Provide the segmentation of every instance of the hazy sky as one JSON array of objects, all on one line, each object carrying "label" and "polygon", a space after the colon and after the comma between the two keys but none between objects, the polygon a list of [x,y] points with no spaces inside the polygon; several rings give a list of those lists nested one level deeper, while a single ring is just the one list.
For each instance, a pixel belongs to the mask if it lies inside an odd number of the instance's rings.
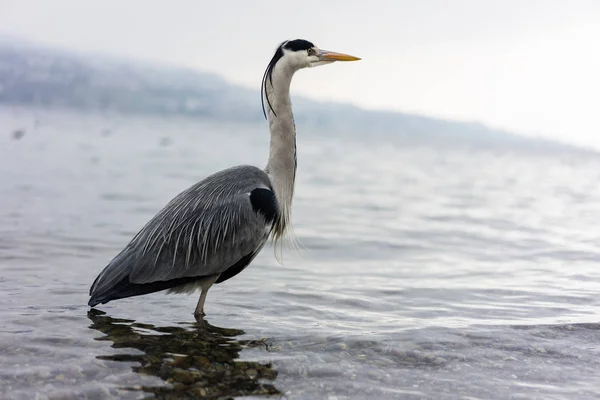
[{"label": "hazy sky", "polygon": [[229,81],[258,89],[263,71],[278,43],[289,38],[309,39],[322,48],[349,53],[364,58],[360,62],[328,66],[298,73],[292,91],[317,99],[340,100],[371,108],[384,108],[463,120],[474,120],[523,133],[539,134],[600,148],[600,0],[334,0],[261,1],[143,0],[105,0],[93,2],[78,0],[0,0],[0,34],[7,34],[67,48],[112,54],[182,65],[221,74]]}]

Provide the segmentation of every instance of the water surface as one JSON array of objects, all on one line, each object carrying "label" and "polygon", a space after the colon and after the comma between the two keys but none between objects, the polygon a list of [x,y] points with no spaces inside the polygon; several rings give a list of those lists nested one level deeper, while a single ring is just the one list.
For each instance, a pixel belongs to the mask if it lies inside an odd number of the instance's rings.
[{"label": "water surface", "polygon": [[52,398],[160,398],[262,396],[293,399],[458,399],[579,399],[600,397],[600,280],[598,234],[600,223],[600,163],[593,157],[569,151],[545,154],[538,151],[427,145],[304,133],[299,125],[298,150],[299,167],[294,210],[295,233],[303,246],[300,252],[286,251],[281,266],[268,246],[241,275],[211,289],[206,305],[207,319],[198,325],[192,315],[198,296],[156,294],[113,302],[92,311],[86,306],[90,284],[104,266],[158,210],[176,194],[215,170],[242,163],[265,165],[269,140],[264,126],[237,126],[178,119],[126,117],[5,109],[0,112],[0,386],[0,397],[9,399]]}]

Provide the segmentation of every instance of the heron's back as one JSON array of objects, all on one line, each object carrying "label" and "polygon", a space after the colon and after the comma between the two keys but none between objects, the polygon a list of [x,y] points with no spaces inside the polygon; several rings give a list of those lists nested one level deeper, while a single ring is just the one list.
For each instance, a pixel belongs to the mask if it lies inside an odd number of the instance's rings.
[{"label": "heron's back", "polygon": [[238,166],[221,171],[210,176],[179,194],[148,222],[124,249],[105,268],[96,279],[90,290],[90,305],[107,302],[114,299],[139,295],[167,289],[186,284],[206,277],[220,275],[235,266],[240,271],[252,260],[267,240],[272,222],[276,218],[277,206],[268,175],[259,168],[251,166]]}]

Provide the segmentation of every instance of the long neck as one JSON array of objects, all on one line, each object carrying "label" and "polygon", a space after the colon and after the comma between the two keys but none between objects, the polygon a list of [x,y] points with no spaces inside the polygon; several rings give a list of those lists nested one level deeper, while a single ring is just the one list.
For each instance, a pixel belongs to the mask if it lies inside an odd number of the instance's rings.
[{"label": "long neck", "polygon": [[274,229],[274,235],[277,240],[283,236],[287,228],[291,226],[291,207],[294,190],[296,167],[296,134],[292,111],[290,95],[290,85],[294,70],[284,64],[280,63],[273,68],[272,78],[267,78],[266,87],[266,93],[268,97],[268,103],[265,98],[265,105],[267,110],[271,137],[269,158],[266,170],[272,182],[279,205],[279,217]]}]

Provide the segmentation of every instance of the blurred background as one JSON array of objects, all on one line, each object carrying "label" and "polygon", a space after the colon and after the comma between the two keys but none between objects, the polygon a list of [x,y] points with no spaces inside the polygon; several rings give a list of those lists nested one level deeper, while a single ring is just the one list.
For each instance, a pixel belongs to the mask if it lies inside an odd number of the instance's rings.
[{"label": "blurred background", "polygon": [[[0,0],[0,393],[2,398],[169,398],[279,395],[289,399],[410,398],[594,398],[600,396],[599,318],[600,128],[598,113],[600,86],[600,1],[440,1],[154,1]],[[190,322],[197,297],[154,295],[114,302],[88,314],[88,287],[107,262],[176,194],[213,172],[236,164],[266,165],[269,135],[260,104],[260,79],[279,42],[296,38],[308,39],[321,48],[360,56],[363,61],[299,71],[291,86],[298,137],[298,169],[293,221],[302,250],[286,252],[281,266],[268,246],[242,275],[210,290],[205,327]]]},{"label": "blurred background", "polygon": [[[1,5],[0,28],[4,44],[40,46],[64,52],[54,55],[54,68],[59,68],[61,58],[76,55],[102,55],[164,67],[172,80],[183,79],[174,69],[178,67],[216,76],[195,76],[206,85],[219,77],[236,88],[250,88],[255,95],[263,71],[276,45],[289,38],[305,38],[324,48],[359,54],[365,61],[357,65],[323,69],[297,75],[293,93],[312,99],[347,103],[370,109],[382,109],[454,120],[474,121],[524,134],[555,138],[563,141],[598,147],[600,124],[594,116],[600,90],[600,55],[595,49],[600,32],[598,24],[600,5],[595,1],[543,1],[539,0],[497,2],[468,0],[386,1],[275,2],[271,1],[218,3],[179,0],[174,2],[113,1],[91,4],[65,0],[53,2],[4,0]],[[87,59],[86,66],[99,68],[95,79],[108,78],[101,59]],[[247,112],[259,117],[254,96]],[[189,88],[190,93],[180,94],[200,96],[206,92]],[[4,87],[2,100],[11,101]]]}]

